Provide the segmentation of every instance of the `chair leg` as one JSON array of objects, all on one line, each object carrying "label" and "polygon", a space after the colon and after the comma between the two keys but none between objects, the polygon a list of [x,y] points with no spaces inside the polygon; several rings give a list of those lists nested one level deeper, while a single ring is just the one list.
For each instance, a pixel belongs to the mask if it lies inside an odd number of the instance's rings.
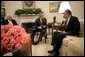
[{"label": "chair leg", "polygon": [[46,37],[45,39],[45,44],[46,42]]},{"label": "chair leg", "polygon": [[47,35],[45,35],[45,42],[46,44]]}]

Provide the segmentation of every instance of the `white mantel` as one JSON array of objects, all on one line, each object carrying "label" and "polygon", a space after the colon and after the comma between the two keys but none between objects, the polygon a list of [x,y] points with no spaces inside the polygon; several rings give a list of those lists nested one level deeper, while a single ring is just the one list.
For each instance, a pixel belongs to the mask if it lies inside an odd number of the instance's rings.
[{"label": "white mantel", "polygon": [[22,16],[24,15],[17,17],[16,19],[17,23],[21,26],[22,23],[29,22],[35,22],[35,21],[38,17],[38,15],[29,15],[31,16],[27,15],[29,16]]}]

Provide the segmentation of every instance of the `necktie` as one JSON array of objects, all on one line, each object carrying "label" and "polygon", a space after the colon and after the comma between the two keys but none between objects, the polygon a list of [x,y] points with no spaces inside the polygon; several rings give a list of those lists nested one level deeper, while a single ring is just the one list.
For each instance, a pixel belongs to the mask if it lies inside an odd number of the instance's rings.
[{"label": "necktie", "polygon": [[67,19],[65,22],[65,29],[67,26]]}]

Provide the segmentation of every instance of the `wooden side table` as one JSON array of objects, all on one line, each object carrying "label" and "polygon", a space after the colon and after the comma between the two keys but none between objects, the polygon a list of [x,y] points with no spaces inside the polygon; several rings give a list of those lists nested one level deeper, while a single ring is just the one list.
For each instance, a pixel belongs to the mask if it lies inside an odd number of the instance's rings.
[{"label": "wooden side table", "polygon": [[53,33],[54,30],[59,31],[57,30],[63,31],[63,29],[61,25],[55,25],[57,26],[52,26],[52,36],[53,34]]}]

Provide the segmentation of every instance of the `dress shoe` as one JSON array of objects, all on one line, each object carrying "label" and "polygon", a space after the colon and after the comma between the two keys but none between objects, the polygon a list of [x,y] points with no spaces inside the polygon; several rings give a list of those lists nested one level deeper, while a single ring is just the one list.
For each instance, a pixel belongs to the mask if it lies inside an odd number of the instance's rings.
[{"label": "dress shoe", "polygon": [[38,44],[36,42],[32,41],[32,44],[34,45]]},{"label": "dress shoe", "polygon": [[33,44],[36,45],[40,42],[38,41]]},{"label": "dress shoe", "polygon": [[49,50],[48,53],[53,53],[54,51],[53,50]]},{"label": "dress shoe", "polygon": [[34,41],[32,44],[33,45],[35,45]]},{"label": "dress shoe", "polygon": [[51,53],[53,54],[47,55],[50,56],[60,56],[55,52]]},{"label": "dress shoe", "polygon": [[56,52],[51,53],[53,54],[47,55],[50,56],[56,56]]},{"label": "dress shoe", "polygon": [[33,40],[32,43],[33,44],[34,44]]}]

